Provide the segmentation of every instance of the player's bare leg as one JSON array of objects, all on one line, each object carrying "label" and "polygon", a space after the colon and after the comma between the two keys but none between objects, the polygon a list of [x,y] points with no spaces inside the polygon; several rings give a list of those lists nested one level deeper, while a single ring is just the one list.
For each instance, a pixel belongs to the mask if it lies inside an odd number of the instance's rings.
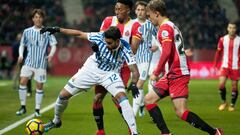
[{"label": "player's bare leg", "polygon": [[55,106],[54,119],[48,123],[44,124],[44,128],[45,132],[47,132],[51,129],[54,128],[58,128],[60,127],[62,123],[61,121],[61,117],[67,107],[68,103],[68,100],[73,96],[64,88],[63,88],[60,93],[57,99]]},{"label": "player's bare leg", "polygon": [[199,116],[192,112],[187,109],[187,99],[185,98],[176,98],[172,100],[173,104],[174,104],[174,108],[177,116],[183,120],[187,122],[191,125],[203,131],[207,132],[211,135],[214,135],[218,133],[219,132],[218,129],[213,128],[200,118]]},{"label": "player's bare leg", "polygon": [[228,105],[227,101],[226,100],[226,87],[225,86],[227,79],[225,76],[220,76],[219,79],[219,91],[221,98],[222,102],[223,103],[219,105],[218,109],[221,111],[223,111]]},{"label": "player's bare leg", "polygon": [[122,114],[129,127],[131,131],[131,135],[135,135],[139,134],[137,132],[137,127],[135,117],[131,106],[125,93],[123,92],[119,92],[115,97],[118,101],[119,104],[122,109]]},{"label": "player's bare leg", "polygon": [[[162,115],[162,113],[159,107],[158,107],[157,103],[160,99],[159,95],[158,95],[153,91],[149,91],[146,95],[144,99],[145,104],[146,108],[148,111],[154,122],[157,126],[159,130],[160,130],[162,134],[170,134],[170,132],[168,128]],[[165,96],[161,97],[162,98]]]},{"label": "player's bare leg", "polygon": [[20,109],[16,112],[16,115],[20,115],[19,116],[26,113],[26,104],[27,90],[27,85],[26,87],[29,78],[27,77],[21,77],[20,81],[19,90],[19,97],[21,105]]},{"label": "player's bare leg", "polygon": [[104,126],[103,118],[104,112],[104,111],[103,107],[102,102],[104,98],[107,93],[107,92],[103,86],[99,85],[98,85],[96,86],[95,87],[95,95],[93,105],[93,113],[97,126],[98,130],[96,134],[97,135],[105,135]]},{"label": "player's bare leg", "polygon": [[238,81],[236,80],[232,80],[232,96],[231,103],[228,109],[228,111],[235,111],[235,106],[238,96]]}]

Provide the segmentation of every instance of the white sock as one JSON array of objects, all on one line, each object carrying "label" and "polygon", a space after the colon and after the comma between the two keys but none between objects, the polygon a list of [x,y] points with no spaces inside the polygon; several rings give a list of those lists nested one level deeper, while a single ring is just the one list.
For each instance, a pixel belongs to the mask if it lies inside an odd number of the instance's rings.
[{"label": "white sock", "polygon": [[122,114],[124,118],[128,125],[128,126],[130,129],[132,133],[133,134],[137,134],[137,127],[135,117],[132,109],[130,105],[128,100],[127,99],[122,101],[118,104],[121,106],[122,110]]},{"label": "white sock", "polygon": [[43,97],[44,93],[43,90],[36,89],[35,102],[35,109],[40,109]]},{"label": "white sock", "polygon": [[144,90],[143,89],[139,89],[139,96],[135,98],[133,98],[133,111],[135,116],[136,116],[138,111],[141,105],[142,107],[144,104]]},{"label": "white sock", "polygon": [[22,85],[20,85],[19,88],[19,98],[22,106],[23,104],[25,107],[26,103],[27,91],[27,87]]},{"label": "white sock", "polygon": [[55,105],[55,115],[53,121],[54,123],[58,123],[59,122],[64,111],[67,107],[68,103],[68,100],[66,99],[62,99],[58,97],[58,98]]}]

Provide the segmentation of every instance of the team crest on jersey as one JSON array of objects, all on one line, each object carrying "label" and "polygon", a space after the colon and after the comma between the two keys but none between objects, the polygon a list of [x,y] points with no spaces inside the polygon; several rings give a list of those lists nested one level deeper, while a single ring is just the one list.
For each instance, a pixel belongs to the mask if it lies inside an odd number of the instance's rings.
[{"label": "team crest on jersey", "polygon": [[162,38],[167,38],[169,35],[168,31],[164,30],[163,30],[161,34]]},{"label": "team crest on jersey", "polygon": [[125,36],[129,36],[130,34],[129,30],[128,32],[127,30],[125,33]]},{"label": "team crest on jersey", "polygon": [[142,34],[142,27],[138,27],[138,32]]}]

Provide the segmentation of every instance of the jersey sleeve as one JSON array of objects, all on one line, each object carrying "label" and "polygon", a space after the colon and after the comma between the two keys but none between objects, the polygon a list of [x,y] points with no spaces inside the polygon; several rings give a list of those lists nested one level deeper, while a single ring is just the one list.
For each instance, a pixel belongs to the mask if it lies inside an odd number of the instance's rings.
[{"label": "jersey sleeve", "polygon": [[24,29],[24,31],[21,38],[20,45],[25,46],[27,45],[27,40],[26,31]]},{"label": "jersey sleeve", "polygon": [[141,27],[140,23],[136,22],[135,22],[132,27],[132,37],[134,37],[140,39],[142,38]]},{"label": "jersey sleeve", "polygon": [[164,25],[160,26],[160,29],[158,33],[158,40],[159,40],[162,47],[162,52],[160,58],[160,59],[156,68],[153,73],[154,75],[159,76],[160,73],[164,71],[165,65],[167,62],[170,56],[171,52],[172,48],[171,50],[174,41],[173,30],[174,29],[167,25]]},{"label": "jersey sleeve", "polygon": [[223,49],[223,37],[221,37],[218,42],[218,46],[217,50],[220,51],[224,50]]},{"label": "jersey sleeve", "polygon": [[135,56],[131,50],[126,50],[125,49],[124,54],[123,56],[127,64],[127,65],[131,65],[136,64],[136,60]]},{"label": "jersey sleeve", "polygon": [[169,26],[168,25],[164,25],[162,26],[161,26],[159,31],[158,34],[158,39],[160,42],[160,43],[162,46],[165,45],[165,44],[170,42],[170,43],[174,42],[174,33],[173,29]]},{"label": "jersey sleeve", "polygon": [[56,45],[57,43],[57,41],[54,35],[49,35],[49,42],[50,46]]},{"label": "jersey sleeve", "polygon": [[103,38],[103,33],[101,32],[89,32],[91,33],[87,33],[87,37],[89,41],[93,43],[97,43],[101,41]]},{"label": "jersey sleeve", "polygon": [[106,17],[102,23],[100,29],[100,31],[104,31],[110,27],[112,22],[113,17],[112,16],[110,17]]}]

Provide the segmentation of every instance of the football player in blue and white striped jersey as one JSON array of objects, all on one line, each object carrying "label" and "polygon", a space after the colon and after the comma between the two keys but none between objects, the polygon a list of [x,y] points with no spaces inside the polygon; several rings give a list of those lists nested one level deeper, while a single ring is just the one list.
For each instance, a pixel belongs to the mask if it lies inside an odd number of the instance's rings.
[{"label": "football player in blue and white striped jersey", "polygon": [[136,55],[136,60],[138,68],[140,75],[139,79],[137,83],[137,88],[138,86],[140,94],[137,98],[133,98],[133,108],[135,116],[137,115],[138,109],[139,111],[139,116],[143,116],[144,114],[143,107],[144,109],[144,93],[143,86],[148,76],[148,73],[151,59],[152,55],[153,52],[151,51],[152,43],[152,35],[157,35],[157,30],[153,24],[148,20],[147,21],[146,9],[147,3],[144,1],[137,1],[135,4],[135,12],[137,16],[137,17],[135,20],[139,22],[141,25],[140,31],[142,35],[142,41],[139,46]]},{"label": "football player in blue and white striped jersey", "polygon": [[[21,41],[20,43],[19,52],[18,63],[22,63],[23,61],[23,57],[24,47],[26,47],[28,51],[28,53],[21,69],[20,77],[19,96],[21,104],[21,108],[16,112],[16,115],[21,115],[26,113],[26,103],[27,89],[26,85],[29,79],[34,75],[34,79],[36,82],[36,95],[35,116],[39,117],[40,115],[40,109],[43,97],[43,85],[46,81],[47,73],[46,74],[47,63],[50,62],[55,52],[56,48],[57,41],[53,35],[49,35],[49,33],[41,34],[40,35],[40,30],[43,26],[42,25],[44,17],[44,12],[40,9],[34,9],[32,13],[32,20],[34,24],[32,27],[25,29],[22,35]],[[47,54],[47,50],[49,46],[50,44],[51,50],[49,54]]]},{"label": "football player in blue and white striped jersey", "polygon": [[68,82],[62,90],[56,102],[54,118],[52,122],[47,123],[44,127],[46,132],[52,128],[61,126],[61,118],[62,114],[67,107],[68,99],[79,92],[89,90],[92,86],[97,85],[101,85],[116,98],[118,102],[122,109],[122,113],[124,118],[128,125],[131,131],[132,135],[137,135],[137,128],[134,114],[127,97],[125,92],[125,88],[121,77],[120,76],[120,69],[124,62],[126,61],[132,73],[132,81],[130,85],[129,84],[129,89],[132,90],[133,97],[137,97],[139,93],[136,84],[139,77],[139,74],[134,56],[129,43],[122,39],[120,30],[116,26],[112,26],[104,32],[92,33],[86,33],[81,31],[69,29],[60,28],[56,27],[48,27],[41,29],[42,33],[48,31],[51,33],[60,32],[69,35],[74,35],[79,37],[83,39],[87,39],[92,43],[91,48],[92,46],[94,52],[86,61],[83,66]]}]

